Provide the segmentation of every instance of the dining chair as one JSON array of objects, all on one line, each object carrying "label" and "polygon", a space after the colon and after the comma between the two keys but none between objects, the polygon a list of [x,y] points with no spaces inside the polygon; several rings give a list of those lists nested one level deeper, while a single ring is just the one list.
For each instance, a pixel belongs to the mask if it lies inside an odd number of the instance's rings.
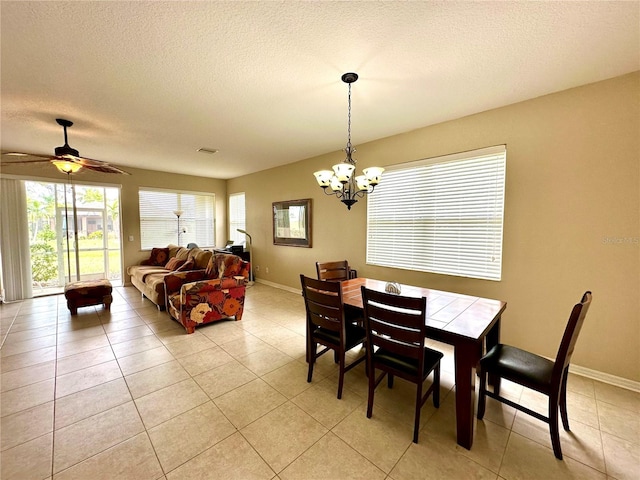
[{"label": "dining chair", "polygon": [[342,261],[322,262],[316,262],[316,267],[318,280],[335,281],[341,281],[356,277],[354,276],[355,270],[351,270],[346,259]]},{"label": "dining chair", "polygon": [[[425,346],[426,324],[426,298],[407,297],[371,290],[361,286],[362,293],[366,339],[368,378],[368,396],[367,417],[371,418],[373,411],[374,391],[384,377],[388,375],[388,388],[392,388],[395,375],[417,385],[415,408],[413,442],[418,444],[421,408],[432,393],[434,407],[439,408],[440,368],[440,361],[443,357],[442,353]],[[423,394],[423,383],[433,371],[433,381]],[[376,369],[383,370],[379,377],[375,377]]]},{"label": "dining chair", "polygon": [[[365,331],[361,326],[345,321],[345,315],[342,297],[342,288],[340,282],[329,282],[318,280],[300,275],[306,311],[307,323],[307,360],[309,364],[307,382],[311,382],[316,359],[330,350],[334,350],[334,359],[339,365],[339,377],[337,398],[341,400],[345,373],[366,359],[366,354],[363,354],[349,364],[346,364],[346,352],[365,342]],[[324,345],[324,349],[318,352],[318,344]]]},{"label": "dining chair", "polygon": [[[563,426],[566,431],[570,431],[566,405],[566,389],[569,365],[579,333],[592,300],[592,293],[588,290],[582,297],[581,301],[573,307],[554,362],[550,360],[513,346],[497,344],[480,360],[478,373],[480,378],[477,419],[482,419],[485,413],[486,395],[549,424],[551,440],[555,457],[562,460],[562,455],[558,425],[558,410],[560,410]],[[499,381],[501,377],[548,396],[548,417],[505,398],[499,395]],[[487,389],[487,375],[493,376],[498,380],[493,392]]]},{"label": "dining chair", "polygon": [[[352,270],[348,264],[347,260],[342,261],[326,262],[316,262],[317,278],[324,281],[338,282],[356,277],[357,273],[356,270]],[[363,324],[362,311],[359,309],[346,305],[345,308],[345,314],[347,319],[350,323]]]}]

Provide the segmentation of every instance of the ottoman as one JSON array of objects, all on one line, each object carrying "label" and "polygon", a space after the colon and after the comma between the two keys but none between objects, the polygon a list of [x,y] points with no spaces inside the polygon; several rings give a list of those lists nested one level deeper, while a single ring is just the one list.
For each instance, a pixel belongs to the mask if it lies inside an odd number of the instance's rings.
[{"label": "ottoman", "polygon": [[108,311],[112,302],[112,285],[108,279],[102,279],[100,280],[92,280],[69,283],[65,286],[64,292],[68,307],[72,315],[76,315],[78,307],[90,306],[95,305],[104,304],[104,308]]}]

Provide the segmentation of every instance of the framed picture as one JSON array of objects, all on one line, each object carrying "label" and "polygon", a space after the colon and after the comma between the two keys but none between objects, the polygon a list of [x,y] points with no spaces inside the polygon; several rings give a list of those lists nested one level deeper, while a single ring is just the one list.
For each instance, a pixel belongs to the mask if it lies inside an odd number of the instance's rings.
[{"label": "framed picture", "polygon": [[312,243],[311,238],[311,199],[303,199],[289,201],[277,202],[273,202],[273,241],[274,245],[279,245],[305,247],[310,248]]}]

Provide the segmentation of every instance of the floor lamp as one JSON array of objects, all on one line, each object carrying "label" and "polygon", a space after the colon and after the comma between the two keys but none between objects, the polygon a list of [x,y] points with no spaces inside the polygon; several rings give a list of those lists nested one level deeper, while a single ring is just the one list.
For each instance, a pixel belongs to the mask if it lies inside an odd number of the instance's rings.
[{"label": "floor lamp", "polygon": [[253,259],[254,261],[252,254],[252,240],[251,235],[246,232],[245,230],[241,229],[237,229],[237,231],[246,235],[249,239],[249,254],[250,264],[249,281],[249,285],[253,285],[254,281],[253,270]]},{"label": "floor lamp", "polygon": [[180,217],[183,215],[184,211],[182,210],[174,210],[173,213],[177,216],[178,236],[178,246],[180,246],[181,238],[181,234],[180,221]]}]

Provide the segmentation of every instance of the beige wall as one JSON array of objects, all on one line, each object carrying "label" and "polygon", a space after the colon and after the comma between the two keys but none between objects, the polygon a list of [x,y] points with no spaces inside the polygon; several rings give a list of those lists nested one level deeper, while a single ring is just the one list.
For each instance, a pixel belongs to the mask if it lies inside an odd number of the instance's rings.
[{"label": "beige wall", "polygon": [[[114,176],[85,172],[77,179],[122,184],[124,266],[131,265],[147,255],[140,251],[138,197],[139,186],[215,192],[217,206],[216,240],[221,245],[226,239],[226,194],[245,191],[247,208],[247,229],[253,238],[254,264],[257,278],[299,289],[299,273],[315,276],[315,260],[348,259],[360,275],[505,300],[509,303],[503,319],[503,340],[550,357],[554,356],[571,307],[588,288],[594,292],[594,301],[574,356],[574,364],[640,382],[640,136],[640,73],[635,73],[357,146],[358,170],[373,165],[383,166],[504,143],[507,144],[507,184],[505,210],[503,276],[501,283],[369,266],[365,263],[366,233],[366,201],[359,201],[349,212],[337,199],[323,195],[311,174],[343,160],[343,152],[336,152],[228,181],[131,169],[132,176]],[[303,198],[313,198],[313,245],[310,249],[272,245],[271,202]],[[51,167],[2,166],[2,173],[29,177],[64,179]],[[632,239],[621,243],[609,243],[606,239]]]},{"label": "beige wall", "polygon": [[[360,201],[349,211],[336,199],[324,195],[311,174],[343,160],[342,151],[228,181],[228,192],[246,192],[247,228],[253,239],[255,277],[298,289],[300,273],[315,277],[315,261],[347,259],[360,275],[505,300],[509,303],[503,318],[503,340],[549,357],[554,357],[571,308],[587,288],[594,292],[594,301],[572,360],[573,364],[640,382],[640,73],[631,74],[357,146],[358,170],[373,165],[382,166],[500,144],[507,144],[507,174],[502,282],[494,282],[369,266],[365,265],[366,231],[366,201]],[[313,245],[310,249],[272,245],[271,202],[303,198],[313,198]],[[631,239],[622,243],[609,243],[607,239]]]},{"label": "beige wall", "polygon": [[[126,266],[138,263],[141,259],[148,258],[149,252],[141,250],[140,245],[139,211],[138,192],[139,187],[149,187],[188,191],[214,193],[216,198],[216,240],[217,246],[225,245],[227,235],[226,204],[226,181],[196,176],[172,174],[132,168],[124,168],[132,175],[113,175],[97,173],[84,170],[74,176],[75,182],[89,182],[121,187],[121,204],[122,212],[121,221],[123,245],[123,277],[126,284],[130,281],[126,273]],[[26,165],[2,165],[2,175],[16,175],[22,178],[46,180],[66,181],[66,177],[48,164],[38,164],[38,166]],[[133,236],[133,241],[128,241],[129,235]]]}]

